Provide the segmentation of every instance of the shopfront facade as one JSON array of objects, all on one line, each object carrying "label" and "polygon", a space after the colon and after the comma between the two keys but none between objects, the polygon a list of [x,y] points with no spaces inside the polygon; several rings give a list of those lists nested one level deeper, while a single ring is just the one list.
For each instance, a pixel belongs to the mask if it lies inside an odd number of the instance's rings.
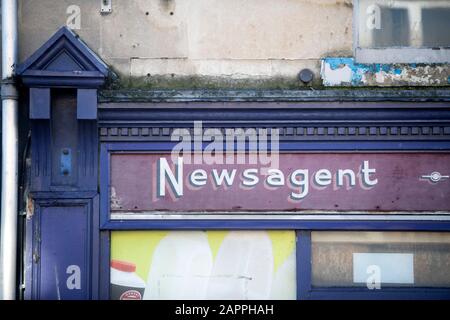
[{"label": "shopfront facade", "polygon": [[[423,66],[407,60],[407,66],[371,64],[371,69],[348,58],[327,57],[321,60],[321,75],[325,87],[318,88],[310,83],[317,73],[306,70],[299,78],[305,87],[284,89],[181,88],[173,89],[118,85],[115,81],[122,76],[114,57],[106,63],[101,58],[116,49],[112,44],[97,55],[72,26],[61,28],[24,59],[16,70],[20,87],[20,106],[29,113],[23,124],[30,129],[30,137],[24,148],[21,196],[23,225],[19,223],[18,298],[29,300],[148,300],[171,299],[202,300],[439,299],[450,300],[450,116],[450,100],[445,49],[438,53],[420,49],[420,54],[430,54],[439,64],[434,75],[421,75]],[[359,33],[355,57],[368,64],[375,50],[367,43],[387,40]],[[398,86],[409,71],[417,82]],[[437,86],[427,82],[424,88],[418,88],[419,82],[432,76]],[[410,48],[404,59],[412,58],[417,48]],[[383,76],[383,86],[370,87]],[[383,51],[384,58],[399,53]],[[143,76],[152,79],[159,76],[148,73]],[[362,14],[356,6],[354,15]]]},{"label": "shopfront facade", "polygon": [[[249,91],[219,97],[211,95],[173,97],[140,92],[139,100],[129,92],[98,91],[107,75],[107,67],[70,31],[64,27],[20,67],[20,74],[30,93],[31,157],[24,257],[24,298],[29,299],[332,299],[450,298],[450,279],[447,271],[450,264],[449,178],[450,114],[448,103],[420,97],[402,98],[400,90],[388,101],[371,97],[367,91],[357,102],[336,90],[333,99],[320,93],[308,97],[253,97]],[[64,70],[69,65],[82,66],[78,72]]]}]

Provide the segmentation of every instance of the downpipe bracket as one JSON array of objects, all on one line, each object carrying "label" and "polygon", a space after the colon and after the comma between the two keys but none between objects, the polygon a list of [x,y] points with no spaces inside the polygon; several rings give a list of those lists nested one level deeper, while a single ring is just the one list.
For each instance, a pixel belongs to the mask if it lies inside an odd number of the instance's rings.
[{"label": "downpipe bracket", "polygon": [[16,82],[13,80],[9,79],[7,80],[3,80],[1,83],[1,99],[4,100],[18,100],[19,97],[17,88],[16,87]]}]

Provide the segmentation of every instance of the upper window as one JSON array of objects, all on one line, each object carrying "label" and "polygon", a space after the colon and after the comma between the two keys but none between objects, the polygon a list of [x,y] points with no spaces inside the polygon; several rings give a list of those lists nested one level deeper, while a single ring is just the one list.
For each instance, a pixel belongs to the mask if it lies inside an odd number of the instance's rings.
[{"label": "upper window", "polygon": [[357,62],[366,63],[450,63],[450,0],[356,0],[355,5],[355,54]]}]

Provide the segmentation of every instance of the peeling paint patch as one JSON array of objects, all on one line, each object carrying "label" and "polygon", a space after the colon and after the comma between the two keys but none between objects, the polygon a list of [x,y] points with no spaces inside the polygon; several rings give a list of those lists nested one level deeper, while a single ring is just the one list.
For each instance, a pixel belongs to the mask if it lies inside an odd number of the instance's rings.
[{"label": "peeling paint patch", "polygon": [[448,86],[450,83],[450,65],[446,64],[420,64],[356,64],[353,58],[334,58],[330,57],[322,59],[321,66],[321,77],[325,86]]},{"label": "peeling paint patch", "polygon": [[31,195],[28,194],[26,198],[26,219],[28,219],[28,220],[32,218],[34,213],[34,202],[31,196]]},{"label": "peeling paint patch", "polygon": [[117,196],[116,191],[117,190],[113,187],[111,187],[110,202],[111,210],[117,210],[122,208],[121,198]]},{"label": "peeling paint patch", "polygon": [[351,83],[353,71],[349,65],[349,64],[344,62],[342,58],[338,58],[337,61],[333,61],[332,63],[322,63],[321,75],[325,82],[326,80],[326,85],[333,86],[338,86],[344,83]]}]

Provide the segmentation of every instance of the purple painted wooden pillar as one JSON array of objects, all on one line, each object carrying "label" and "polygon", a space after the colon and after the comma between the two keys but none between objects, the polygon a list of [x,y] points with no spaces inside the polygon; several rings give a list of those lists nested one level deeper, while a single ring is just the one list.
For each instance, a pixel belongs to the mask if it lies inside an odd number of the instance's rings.
[{"label": "purple painted wooden pillar", "polygon": [[64,27],[57,32],[18,68],[18,72],[24,85],[30,87],[30,118],[32,131],[30,193],[31,200],[34,205],[27,217],[26,228],[25,262],[26,274],[24,295],[26,299],[95,299],[98,295],[98,240],[99,236],[97,195],[98,159],[97,111],[97,88],[103,84],[108,73],[108,67],[70,30]]}]

